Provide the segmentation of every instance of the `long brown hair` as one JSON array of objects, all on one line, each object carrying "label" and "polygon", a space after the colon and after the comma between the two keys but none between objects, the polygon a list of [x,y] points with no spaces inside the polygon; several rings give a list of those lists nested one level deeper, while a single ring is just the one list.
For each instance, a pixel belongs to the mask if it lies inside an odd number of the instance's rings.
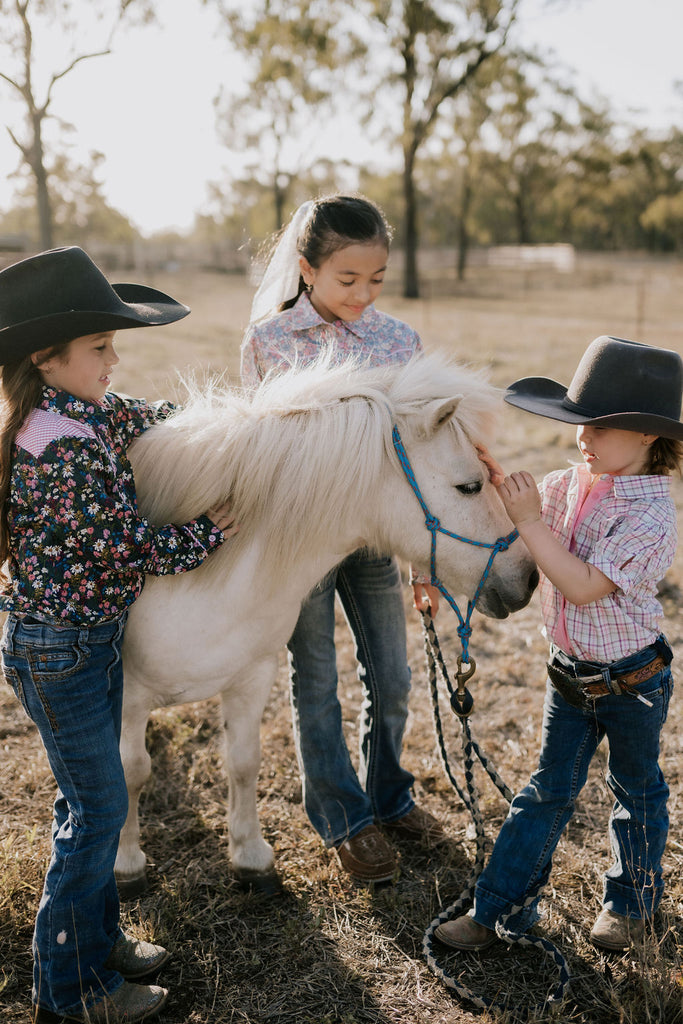
[{"label": "long brown hair", "polygon": [[18,432],[27,416],[39,403],[44,382],[38,367],[53,357],[62,355],[71,342],[67,341],[51,347],[40,352],[40,358],[35,361],[30,355],[14,362],[9,362],[0,368],[2,395],[0,407],[0,584],[6,588],[9,582],[6,564],[9,553],[9,541],[8,509],[11,483],[13,446]]},{"label": "long brown hair", "polygon": [[661,437],[657,437],[649,448],[649,462],[645,472],[651,475],[669,475],[674,472],[682,475],[681,465],[683,460],[683,443],[679,440]]}]

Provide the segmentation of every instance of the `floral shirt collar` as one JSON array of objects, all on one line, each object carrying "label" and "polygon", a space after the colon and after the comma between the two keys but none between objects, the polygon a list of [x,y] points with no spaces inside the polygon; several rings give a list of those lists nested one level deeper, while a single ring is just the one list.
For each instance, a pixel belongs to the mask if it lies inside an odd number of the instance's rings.
[{"label": "floral shirt collar", "polygon": [[37,408],[83,422],[94,428],[107,426],[111,412],[111,400],[106,395],[102,403],[88,402],[72,395],[67,392],[45,385]]},{"label": "floral shirt collar", "polygon": [[[311,302],[308,294],[304,291],[293,308],[286,311],[289,329],[293,331],[306,331],[318,326],[329,324],[317,311]],[[374,306],[371,305],[365,309],[360,317],[354,321],[345,321],[337,319],[331,323],[343,327],[362,340],[366,340],[374,319]]]},{"label": "floral shirt collar", "polygon": [[323,319],[313,306],[307,293],[303,293],[294,306],[274,316],[251,325],[245,334],[241,349],[241,370],[243,382],[249,386],[255,386],[271,371],[281,372],[292,366],[305,366],[319,358],[323,351],[332,353],[335,362],[350,358],[360,359],[369,366],[403,365],[423,349],[420,340],[414,328],[370,305],[356,321],[337,320],[331,323]]}]

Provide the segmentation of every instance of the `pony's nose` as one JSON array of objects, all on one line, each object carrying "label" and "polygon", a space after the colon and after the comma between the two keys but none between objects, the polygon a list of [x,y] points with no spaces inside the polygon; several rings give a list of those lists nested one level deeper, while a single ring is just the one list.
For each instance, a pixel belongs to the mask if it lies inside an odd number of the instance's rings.
[{"label": "pony's nose", "polygon": [[532,592],[535,590],[539,583],[540,579],[538,569],[534,568],[529,577],[529,591]]}]

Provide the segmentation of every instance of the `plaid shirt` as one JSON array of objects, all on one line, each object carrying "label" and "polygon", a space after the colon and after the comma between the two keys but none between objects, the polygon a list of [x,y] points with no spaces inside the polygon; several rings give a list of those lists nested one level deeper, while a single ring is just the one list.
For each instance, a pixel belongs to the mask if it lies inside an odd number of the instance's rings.
[{"label": "plaid shirt", "polygon": [[368,307],[356,321],[335,320],[332,324],[326,321],[317,313],[305,291],[293,307],[268,319],[249,326],[242,344],[241,364],[242,380],[245,385],[256,385],[270,369],[281,369],[309,364],[327,350],[332,349],[338,362],[353,356],[363,358],[370,367],[403,364],[422,349],[419,337],[413,329],[403,322],[378,311],[372,306]]},{"label": "plaid shirt", "polygon": [[109,393],[99,405],[82,401],[64,392],[45,387],[40,402],[21,427],[14,446],[8,516],[10,536],[9,572],[12,589],[0,598],[0,610],[37,615],[54,622],[93,623],[119,616],[141,592],[145,574],[171,574],[195,568],[223,539],[223,534],[205,515],[183,526],[154,527],[138,515],[134,479],[125,449],[144,430],[173,411],[171,403],[149,404]]},{"label": "plaid shirt", "polygon": [[[654,642],[658,636],[662,609],[656,597],[657,585],[672,564],[677,544],[676,509],[670,494],[670,477],[649,475],[601,477],[605,491],[582,517],[582,506],[588,492],[591,476],[585,466],[580,465],[567,470],[556,471],[547,475],[540,486],[543,518],[557,538],[578,557],[596,568],[616,584],[617,590],[587,605],[579,606],[569,603],[542,573],[540,588],[542,611],[548,638],[573,658],[603,663],[619,660]],[[571,649],[566,650],[568,636]]]}]

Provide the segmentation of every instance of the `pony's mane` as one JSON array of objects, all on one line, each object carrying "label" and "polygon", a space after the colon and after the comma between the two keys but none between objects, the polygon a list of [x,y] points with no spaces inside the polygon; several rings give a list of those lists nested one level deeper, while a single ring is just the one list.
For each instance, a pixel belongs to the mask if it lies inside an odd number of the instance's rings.
[{"label": "pony's mane", "polygon": [[[426,404],[462,395],[454,418],[471,440],[489,440],[500,401],[499,395],[482,374],[455,364],[440,355],[421,355],[401,367],[371,369],[352,361],[333,366],[329,359],[279,375],[270,375],[252,392],[233,390],[213,381],[200,386],[185,381],[188,397],[181,411],[145,432],[130,449],[141,512],[156,524],[186,522],[230,496],[241,531],[224,546],[222,559],[235,557],[252,535],[252,526],[258,521],[275,580],[297,562],[305,548],[308,552],[322,550],[359,505],[372,495],[388,457],[399,472],[391,437],[392,424],[397,424],[406,444],[424,429]],[[209,559],[201,571],[208,571],[217,559]]]}]

